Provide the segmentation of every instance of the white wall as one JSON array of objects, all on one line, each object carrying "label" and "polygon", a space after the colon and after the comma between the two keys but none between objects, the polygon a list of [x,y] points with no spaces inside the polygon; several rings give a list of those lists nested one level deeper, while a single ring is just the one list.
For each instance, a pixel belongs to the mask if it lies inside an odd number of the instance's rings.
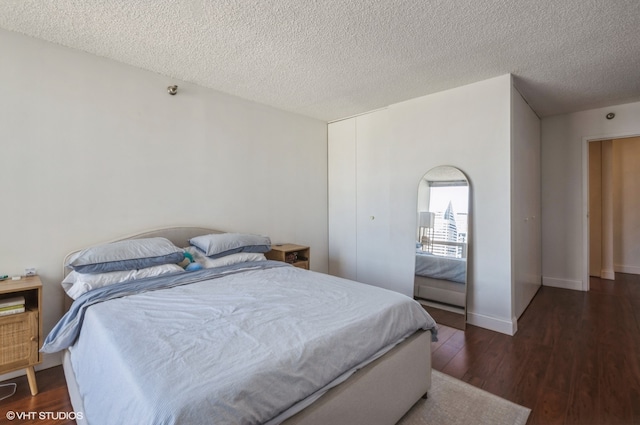
[{"label": "white wall", "polygon": [[[565,288],[584,290],[588,289],[588,243],[586,225],[587,198],[586,184],[588,169],[587,140],[600,140],[640,135],[640,102],[544,118],[541,129],[542,196],[543,284]],[[604,115],[613,111],[616,115],[613,120],[607,120]]]},{"label": "white wall", "polygon": [[[341,142],[329,140],[330,147],[334,143],[357,143],[356,161],[366,159],[368,165],[355,164],[357,181],[367,177],[357,188],[366,192],[357,194],[356,217],[347,218],[357,221],[358,270],[383,270],[382,276],[389,281],[385,287],[413,296],[415,233],[418,183],[425,172],[438,165],[452,165],[462,170],[470,179],[472,203],[470,212],[472,219],[470,240],[468,322],[506,333],[512,333],[516,330],[512,315],[511,271],[511,218],[510,133],[511,77],[507,75],[500,77],[392,105],[388,108],[348,120],[351,124],[340,122],[330,124],[328,133],[338,132],[344,136]],[[366,135],[365,153],[361,152],[361,135]],[[361,256],[363,243],[367,245],[368,255]],[[352,171],[342,169],[350,179],[354,178]],[[335,226],[330,225],[330,240],[334,235]],[[334,187],[333,183],[330,187],[330,206]],[[347,153],[353,150],[348,147],[342,147]],[[349,134],[356,139],[349,142]]]},{"label": "white wall", "polygon": [[[327,123],[253,103],[91,55],[9,32],[0,31],[0,50],[4,59],[0,68],[0,180],[3,205],[0,217],[0,274],[22,274],[25,267],[37,267],[44,285],[44,329],[47,333],[62,315],[63,293],[60,287],[62,258],[68,251],[145,229],[174,225],[203,225],[230,231],[252,232],[270,235],[274,242],[287,241],[311,246],[311,268],[327,272]],[[167,95],[166,86],[178,83],[180,92],[175,96]],[[45,356],[45,367],[58,363],[57,356]]]},{"label": "white wall", "polygon": [[466,174],[469,180],[472,200],[470,208],[471,222],[468,281],[468,322],[506,333],[514,333],[515,325],[512,321],[511,280],[510,199],[510,115],[511,77],[506,75],[488,80],[404,102],[390,107],[392,144],[390,161],[395,165],[391,176],[390,205],[394,206],[391,212],[394,234],[389,254],[391,262],[402,268],[396,275],[410,293],[413,286],[414,260],[414,242],[418,183],[425,172],[438,165],[449,165],[457,167]]}]

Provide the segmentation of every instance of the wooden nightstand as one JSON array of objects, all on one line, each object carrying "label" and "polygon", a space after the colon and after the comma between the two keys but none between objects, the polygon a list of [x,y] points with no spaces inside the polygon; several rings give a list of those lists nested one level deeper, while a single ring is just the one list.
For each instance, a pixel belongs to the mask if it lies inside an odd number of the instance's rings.
[{"label": "wooden nightstand", "polygon": [[0,281],[0,299],[21,296],[25,297],[25,312],[3,316],[0,316],[0,374],[6,373],[25,368],[31,393],[35,396],[38,392],[34,366],[42,362],[42,355],[39,351],[42,334],[42,316],[41,312],[42,298],[42,284],[38,276],[30,276],[17,281]]},{"label": "wooden nightstand", "polygon": [[264,255],[269,259],[273,260],[286,262],[293,265],[293,266],[309,270],[310,254],[310,247],[287,243],[285,244],[276,244],[271,246],[271,250]]}]

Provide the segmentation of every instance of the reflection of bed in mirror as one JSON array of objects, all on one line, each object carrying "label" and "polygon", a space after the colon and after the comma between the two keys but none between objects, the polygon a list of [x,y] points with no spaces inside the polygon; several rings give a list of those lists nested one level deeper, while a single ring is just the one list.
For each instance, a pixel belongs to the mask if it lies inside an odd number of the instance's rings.
[{"label": "reflection of bed in mirror", "polygon": [[447,257],[437,255],[418,249],[416,252],[416,262],[415,275],[430,277],[437,279],[442,279],[464,284],[466,281],[466,259],[462,258]]},{"label": "reflection of bed in mirror", "polygon": [[415,283],[414,294],[418,298],[445,304],[456,307],[465,308],[466,292],[465,284],[466,280],[466,259],[440,256],[416,249]]}]

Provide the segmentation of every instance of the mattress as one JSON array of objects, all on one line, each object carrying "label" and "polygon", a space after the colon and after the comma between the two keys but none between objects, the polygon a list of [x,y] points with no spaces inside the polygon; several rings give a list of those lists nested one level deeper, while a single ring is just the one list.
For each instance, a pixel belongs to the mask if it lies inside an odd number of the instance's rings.
[{"label": "mattress", "polygon": [[[128,290],[118,296],[109,295],[102,301],[90,300],[85,308],[75,308],[61,322],[44,346],[55,350],[68,345],[70,359],[87,420],[92,425],[112,423],[187,424],[224,423],[278,423],[310,404],[330,388],[347,379],[355,371],[379,357],[419,329],[434,329],[435,323],[415,301],[398,293],[269,261],[258,264],[188,273],[188,277],[171,278],[166,286],[157,284],[158,278],[148,280],[152,289]],[[66,341],[58,346],[56,336]]]},{"label": "mattress", "polygon": [[415,261],[415,274],[419,276],[430,277],[436,279],[442,279],[464,284],[466,281],[466,267],[467,269],[466,259],[462,258],[454,258],[435,255],[417,249]]}]

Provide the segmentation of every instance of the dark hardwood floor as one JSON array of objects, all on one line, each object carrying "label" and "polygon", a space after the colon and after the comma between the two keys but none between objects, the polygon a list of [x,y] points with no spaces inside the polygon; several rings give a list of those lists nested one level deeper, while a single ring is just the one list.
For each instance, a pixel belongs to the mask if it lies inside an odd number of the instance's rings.
[{"label": "dark hardwood floor", "polygon": [[[469,325],[464,331],[442,326],[439,335],[439,341],[432,346],[433,368],[509,400],[533,409],[527,425],[550,424],[640,424],[640,276],[617,274],[615,282],[592,278],[590,293],[542,287],[519,321],[517,334],[512,337]],[[72,412],[61,366],[37,372],[40,394],[31,398],[26,378],[22,377],[8,382],[18,382],[18,392],[13,397],[0,402],[0,423],[51,425],[70,425],[76,422],[67,420],[21,420],[5,421],[6,412]]]},{"label": "dark hardwood floor", "polygon": [[[15,395],[0,402],[0,424],[8,424],[69,425],[76,425],[75,420],[57,419],[73,413],[73,409],[70,403],[62,367],[56,367],[36,372],[37,381],[39,392],[36,396],[31,396],[26,376],[6,381],[17,383],[17,390]],[[25,419],[16,418],[11,421],[7,420],[9,412],[28,415]],[[40,417],[41,413],[44,417]]]},{"label": "dark hardwood floor", "polygon": [[516,335],[512,337],[468,325],[465,332],[444,327],[440,333],[440,341],[432,347],[433,368],[533,410],[527,425],[550,424],[640,424],[640,276],[617,273],[615,282],[592,278],[589,293],[546,287],[542,287],[520,319]]}]

